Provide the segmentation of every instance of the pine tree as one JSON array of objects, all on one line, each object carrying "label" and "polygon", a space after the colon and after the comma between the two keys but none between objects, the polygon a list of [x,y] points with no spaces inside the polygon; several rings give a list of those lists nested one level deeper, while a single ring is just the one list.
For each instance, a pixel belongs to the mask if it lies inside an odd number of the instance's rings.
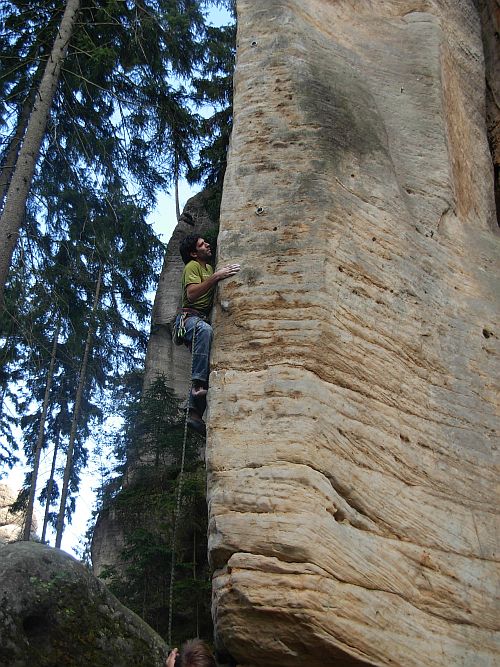
[{"label": "pine tree", "polygon": [[[38,330],[37,341],[45,340],[44,349],[40,353],[41,367],[48,363],[48,337],[51,324],[58,316],[63,322],[61,340],[58,345],[56,377],[53,383],[51,409],[46,422],[52,438],[56,435],[63,438],[67,461],[59,513],[58,544],[61,538],[63,522],[66,516],[66,497],[69,489],[74,493],[78,488],[78,476],[72,469],[73,463],[79,468],[86,458],[84,442],[89,433],[89,423],[98,423],[104,418],[100,404],[112,377],[121,369],[136,365],[145,348],[145,333],[142,328],[146,322],[150,306],[146,293],[150,288],[158,267],[162,248],[154,236],[141,211],[129,201],[120,202],[116,194],[109,193],[103,202],[91,198],[90,192],[86,199],[68,197],[69,208],[61,207],[57,213],[61,218],[66,210],[75,215],[75,201],[79,202],[86,214],[79,209],[74,217],[68,213],[66,236],[60,243],[54,243],[50,262],[45,255],[43,269],[32,286],[31,331]],[[23,410],[28,411],[33,400],[47,392],[46,370],[38,372],[38,362],[30,373],[29,396]],[[31,461],[40,444],[34,444],[35,425],[28,431],[28,425],[34,421],[40,433],[41,424],[38,410],[23,418],[27,458]],[[63,412],[63,405],[72,407],[72,416]],[[36,484],[36,475],[30,475],[29,484]],[[95,300],[95,288],[99,288],[99,300]],[[58,422],[57,431],[53,425],[56,414]],[[68,415],[61,421],[62,414]]]},{"label": "pine tree", "polygon": [[[66,455],[66,463],[64,473],[60,507],[57,520],[56,531],[56,539],[55,546],[60,548],[61,544],[66,512],[66,506],[73,461],[73,456],[85,384],[86,376],[88,372],[89,360],[94,333],[94,322],[90,321],[89,323],[83,355],[78,377],[78,383],[74,403],[69,442]],[[95,315],[98,306],[102,284],[102,277],[103,273],[102,268],[99,268],[96,284],[91,314],[92,320]]]},{"label": "pine tree", "polygon": [[[65,516],[70,517],[81,471],[87,461],[86,438],[104,416],[102,408],[112,377],[138,365],[145,349],[145,326],[151,306],[145,292],[151,288],[162,249],[145,221],[158,189],[176,182],[183,173],[194,173],[193,153],[199,144],[202,119],[191,110],[193,72],[206,61],[211,39],[203,24],[201,4],[193,0],[145,1],[132,4],[101,0],[84,0],[81,7],[50,111],[16,249],[1,319],[4,366],[0,378],[3,396],[19,403],[27,457],[34,467],[27,479],[26,499],[37,486],[37,458],[43,449],[56,445],[61,454],[73,449]],[[26,134],[23,124],[28,100],[56,36],[62,13],[60,4],[54,0],[39,0],[28,5],[20,0],[10,0],[0,11],[6,30],[0,37],[1,54],[8,54],[9,68],[0,85],[6,94],[0,110],[5,132],[0,157],[3,169],[0,180],[9,181],[10,154]],[[97,267],[103,267],[102,290],[98,309],[94,315],[95,328],[82,395],[79,419],[71,420],[76,400],[75,389],[84,354]],[[61,329],[47,405],[46,398],[55,321],[61,318]],[[49,507],[59,490],[55,480],[41,492]],[[11,439],[2,455],[7,466],[15,462],[14,443]],[[11,388],[17,377],[25,383],[20,399]],[[8,411],[3,411],[0,427],[9,432]],[[214,152],[221,166],[224,161],[224,149]],[[210,169],[208,156],[199,175],[206,175]],[[73,421],[77,429],[71,437]]]},{"label": "pine tree", "polygon": [[[206,480],[204,466],[199,457],[201,442],[198,435],[189,433],[186,445],[186,464],[182,482],[182,500],[177,525],[177,537],[173,545],[176,500],[183,443],[183,414],[173,393],[160,375],[142,394],[139,387],[129,394],[130,401],[123,407],[123,393],[116,396],[122,406],[124,421],[123,427],[116,437],[116,456],[121,462],[118,475],[112,473],[106,489],[101,493],[99,511],[105,513],[112,504],[115,516],[123,525],[125,544],[119,563],[100,575],[121,601],[140,615],[159,632],[166,635],[169,625],[169,573],[174,551],[176,570],[172,611],[174,631],[177,640],[181,641],[191,636],[211,637],[210,598],[210,575],[207,560],[207,511],[205,495]],[[127,474],[131,466],[134,473]]]},{"label": "pine tree", "polygon": [[31,476],[28,502],[24,522],[23,539],[29,541],[32,527],[33,513],[40,458],[44,442],[45,428],[45,424],[49,407],[50,395],[54,372],[59,334],[61,326],[61,319],[59,315],[56,325],[53,340],[51,355],[43,401],[34,456],[33,470]]},{"label": "pine tree", "polygon": [[[78,0],[68,0],[61,25],[55,34],[54,43],[22,143],[0,221],[6,235],[0,237],[0,289],[2,289],[22,221],[39,150],[42,145],[40,169],[51,176],[54,153],[51,149],[53,141],[69,163],[73,183],[93,173],[97,182],[113,182],[125,191],[135,184],[143,204],[152,205],[158,188],[174,182],[185,164],[189,166],[195,134],[196,118],[188,109],[188,98],[180,84],[173,88],[168,77],[189,77],[202,56],[200,40],[203,30],[203,18],[199,3],[194,0],[164,0],[158,3],[147,0],[132,5],[105,0],[88,0],[83,3],[75,23]],[[24,90],[36,74],[33,61],[47,39],[47,31],[58,12],[58,4],[47,0],[38,0],[43,20],[38,22],[33,13],[35,2],[25,12],[33,37],[25,38],[26,25],[22,24],[23,11],[13,0],[9,3],[12,15],[4,14],[11,34],[2,44],[5,51],[11,46],[12,62],[6,93],[15,97],[20,84]],[[11,138],[23,135],[21,107],[17,101],[12,110],[14,117],[7,126],[14,128]],[[60,65],[72,35],[62,75],[59,80]],[[31,192],[34,201],[39,201],[36,183]],[[9,141],[4,152],[4,162],[11,163],[7,155]],[[174,162],[177,167],[173,174],[170,168]]]},{"label": "pine tree", "polygon": [[0,219],[0,303],[3,302],[5,285],[13,254],[25,213],[26,203],[41,146],[46,130],[48,116],[59,80],[59,76],[76,20],[80,4],[79,0],[67,0],[65,11],[38,89],[15,165],[6,194]]}]

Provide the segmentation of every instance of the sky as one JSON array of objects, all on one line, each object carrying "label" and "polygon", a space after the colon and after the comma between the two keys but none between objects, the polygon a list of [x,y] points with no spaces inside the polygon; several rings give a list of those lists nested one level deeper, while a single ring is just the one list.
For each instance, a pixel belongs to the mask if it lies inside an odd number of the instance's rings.
[{"label": "sky", "polygon": [[[162,193],[158,198],[158,202],[155,210],[150,215],[149,220],[164,244],[168,243],[177,223],[176,217],[175,200],[172,190],[172,194]],[[190,186],[184,179],[179,184],[179,194],[180,208],[181,212],[188,199],[200,191],[201,185]]]},{"label": "sky", "polygon": [[[172,194],[161,194],[158,200],[158,204],[155,211],[151,214],[150,219],[156,232],[160,235],[163,243],[168,243],[176,225],[175,200],[172,189]],[[226,25],[230,23],[232,19],[228,11],[224,9],[213,7],[208,13],[208,22],[216,26]],[[200,185],[190,186],[186,181],[182,181],[179,185],[180,210],[182,210],[188,199],[200,190]]]},{"label": "sky", "polygon": [[[99,468],[101,460],[94,458],[90,463],[82,478],[79,495],[76,504],[76,508],[71,524],[66,525],[62,540],[62,549],[79,559],[81,551],[81,543],[87,529],[88,522],[91,517],[95,499],[94,488],[98,486],[100,477]],[[176,225],[175,197],[173,192],[160,194],[156,208],[149,217],[150,222],[164,244],[168,243]],[[0,480],[0,484],[6,483],[16,492],[22,486],[27,467],[20,464]],[[208,22],[214,25],[226,25],[232,20],[227,10],[212,8],[208,13]],[[179,185],[179,195],[181,212],[188,199],[199,191],[201,186],[190,186],[186,181],[181,181]],[[40,464],[40,481],[37,487],[41,488],[50,470],[52,453],[50,449],[42,453]],[[41,534],[44,509],[37,503],[35,507],[35,519],[39,527],[38,534]],[[54,545],[55,533],[48,531],[49,544]],[[113,424],[110,424],[103,429],[113,430]],[[19,433],[19,441],[22,439]]]}]

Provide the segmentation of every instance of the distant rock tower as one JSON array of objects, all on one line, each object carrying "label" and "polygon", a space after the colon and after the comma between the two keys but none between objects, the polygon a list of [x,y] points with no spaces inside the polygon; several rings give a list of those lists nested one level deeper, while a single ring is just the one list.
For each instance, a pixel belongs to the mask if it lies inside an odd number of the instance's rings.
[{"label": "distant rock tower", "polygon": [[[162,270],[160,275],[153,308],[150,337],[146,356],[144,386],[149,386],[158,375],[164,376],[168,385],[180,399],[186,398],[190,382],[191,355],[186,347],[173,345],[171,333],[177,309],[181,304],[181,292],[180,288],[183,264],[179,251],[179,243],[185,235],[195,233],[202,235],[215,226],[205,206],[209,193],[201,192],[188,200],[179,221],[167,246]],[[99,514],[94,530],[92,542],[92,560],[94,572],[98,577],[105,567],[113,566],[120,570],[120,554],[125,545],[123,526],[123,517],[111,506]],[[133,472],[134,462],[129,461],[129,471]]]},{"label": "distant rock tower", "polygon": [[[0,483],[0,543],[10,543],[21,539],[23,530],[24,512],[12,512],[10,508],[16,499],[17,495],[7,484]],[[32,531],[31,534],[32,539],[36,537],[37,526],[36,517],[33,517]]]}]

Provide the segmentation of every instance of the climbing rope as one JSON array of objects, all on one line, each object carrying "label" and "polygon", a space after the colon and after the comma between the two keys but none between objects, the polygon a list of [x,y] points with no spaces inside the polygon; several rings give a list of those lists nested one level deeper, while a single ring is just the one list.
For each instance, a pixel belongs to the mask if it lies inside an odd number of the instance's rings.
[{"label": "climbing rope", "polygon": [[[176,507],[174,518],[174,524],[172,536],[172,551],[169,594],[169,610],[168,633],[168,643],[171,648],[172,644],[172,629],[173,607],[173,589],[175,569],[175,556],[176,538],[179,515],[184,471],[187,436],[191,390],[191,380],[193,369],[193,354],[191,360],[191,366],[190,383],[185,413],[183,440],[180,470],[178,480],[179,480],[177,492]],[[191,348],[192,352],[194,349],[195,341],[198,322],[194,326]]]}]

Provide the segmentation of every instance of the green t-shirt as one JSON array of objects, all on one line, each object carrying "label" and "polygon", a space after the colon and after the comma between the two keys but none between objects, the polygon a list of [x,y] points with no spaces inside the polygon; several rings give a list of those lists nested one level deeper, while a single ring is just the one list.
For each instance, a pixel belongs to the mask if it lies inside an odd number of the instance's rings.
[{"label": "green t-shirt", "polygon": [[187,286],[191,284],[199,284],[203,282],[208,278],[213,275],[213,269],[211,265],[207,264],[205,268],[195,260],[192,260],[185,265],[182,277],[182,290],[183,294],[182,301],[182,306],[186,308],[192,308],[198,310],[204,314],[208,315],[212,306],[214,293],[214,287],[211,288],[194,302],[189,302],[187,296]]}]

